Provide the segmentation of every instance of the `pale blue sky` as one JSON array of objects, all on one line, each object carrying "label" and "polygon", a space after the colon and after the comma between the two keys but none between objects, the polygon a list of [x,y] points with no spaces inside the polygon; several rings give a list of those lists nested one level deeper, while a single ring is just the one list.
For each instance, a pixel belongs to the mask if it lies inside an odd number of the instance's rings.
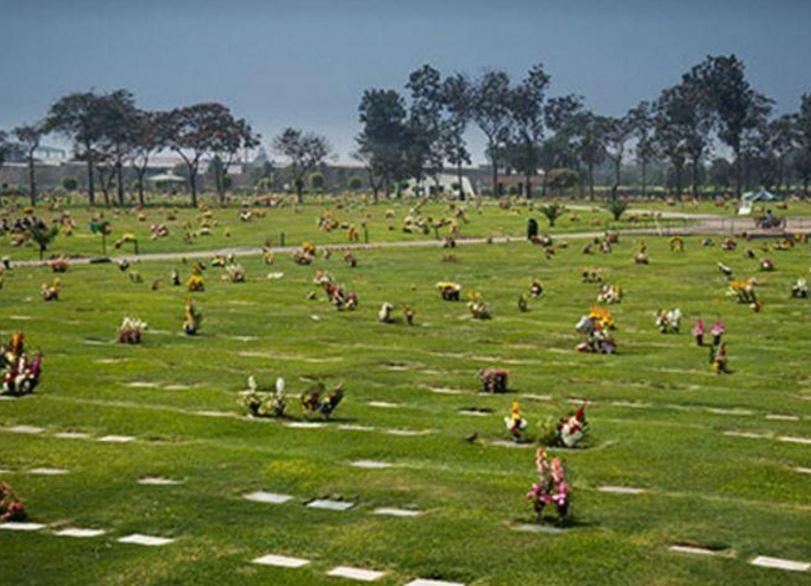
[{"label": "pale blue sky", "polygon": [[[581,0],[575,2],[519,1],[389,1],[385,0],[211,1],[0,0],[0,33],[4,50],[0,62],[0,129],[41,117],[52,100],[71,90],[131,88],[144,108],[165,108],[202,101],[221,101],[251,121],[267,142],[281,128],[291,125],[324,132],[345,161],[358,128],[356,108],[362,91],[370,86],[401,89],[408,72],[427,61],[445,73],[463,71],[474,75],[484,68],[504,68],[516,79],[533,63],[542,62],[552,76],[552,93],[579,92],[598,113],[619,114],[643,99],[654,99],[663,86],[676,82],[681,73],[710,53],[736,53],[745,60],[752,83],[776,100],[779,112],[795,109],[801,93],[811,91],[808,59],[811,54],[811,1]],[[481,160],[479,133],[469,135]]]}]

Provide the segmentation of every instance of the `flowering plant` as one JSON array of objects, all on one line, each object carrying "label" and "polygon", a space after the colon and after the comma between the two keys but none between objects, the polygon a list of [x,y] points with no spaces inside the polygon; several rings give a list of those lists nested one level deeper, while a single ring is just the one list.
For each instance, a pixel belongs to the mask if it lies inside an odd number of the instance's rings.
[{"label": "flowering plant", "polygon": [[513,402],[510,415],[504,418],[504,421],[507,429],[511,434],[516,442],[520,441],[523,437],[523,431],[527,425],[527,421],[522,417],[521,413],[520,404],[517,402]]},{"label": "flowering plant", "polygon": [[139,344],[141,341],[143,333],[148,327],[147,323],[137,318],[125,317],[117,332],[117,343],[135,344]]},{"label": "flowering plant", "polygon": [[443,281],[437,283],[436,286],[440,291],[442,299],[446,301],[459,301],[462,288],[459,283],[451,281]]},{"label": "flowering plant", "polygon": [[261,417],[280,417],[284,415],[287,406],[284,392],[285,388],[285,380],[280,377],[277,378],[274,391],[272,392],[265,390],[259,388],[254,377],[250,376],[248,379],[248,392],[244,395],[243,403],[252,416]]},{"label": "flowering plant", "polygon": [[44,301],[58,300],[61,289],[61,284],[60,280],[57,276],[53,281],[51,285],[46,284],[48,283],[43,283],[41,287],[41,295]]},{"label": "flowering plant", "polygon": [[498,368],[489,368],[478,371],[477,375],[482,384],[484,392],[495,393],[502,393],[507,392],[508,376],[508,372],[506,369]]},{"label": "flowering plant", "polygon": [[13,488],[8,484],[4,482],[0,482],[0,522],[15,522],[24,521],[27,517],[23,503],[18,497]]},{"label": "flowering plant", "polygon": [[305,413],[310,414],[319,414],[325,418],[329,418],[344,397],[343,384],[339,383],[331,391],[327,392],[323,383],[318,383],[317,385],[302,394],[300,400]]},{"label": "flowering plant", "polygon": [[672,333],[679,333],[682,314],[680,309],[676,308],[674,309],[666,310],[662,309],[657,312],[655,323],[658,330],[663,334]]},{"label": "flowering plant", "polygon": [[4,394],[19,396],[33,392],[40,380],[42,357],[39,353],[32,358],[24,351],[24,335],[20,332],[14,332],[7,344],[0,345],[0,372],[2,372],[2,390]]},{"label": "flowering plant", "polygon": [[194,335],[199,331],[203,318],[202,313],[198,310],[194,301],[191,297],[189,297],[186,304],[184,313],[183,330],[186,335]]},{"label": "flowering plant", "polygon": [[550,463],[544,448],[538,448],[536,455],[536,467],[538,475],[538,481],[534,483],[525,498],[531,502],[538,520],[542,520],[542,512],[547,504],[553,504],[556,508],[561,521],[570,517],[571,490],[566,478],[566,472],[560,460],[555,456]]}]

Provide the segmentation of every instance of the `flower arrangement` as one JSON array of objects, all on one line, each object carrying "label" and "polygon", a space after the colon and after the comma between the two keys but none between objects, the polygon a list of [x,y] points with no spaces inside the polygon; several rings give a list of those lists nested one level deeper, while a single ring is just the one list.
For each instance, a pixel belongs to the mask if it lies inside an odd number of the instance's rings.
[{"label": "flower arrangement", "polygon": [[343,259],[346,264],[351,268],[357,267],[357,260],[350,250],[345,250],[343,253]]},{"label": "flower arrangement", "polygon": [[274,254],[268,247],[264,247],[262,252],[262,256],[264,264],[268,265],[272,265],[274,261]]},{"label": "flower arrangement", "polygon": [[574,329],[586,339],[575,347],[576,351],[588,353],[614,354],[617,344],[610,332],[616,326],[613,317],[605,307],[599,306],[593,306],[589,314],[581,317]]},{"label": "flower arrangement", "polygon": [[512,402],[511,411],[510,415],[504,418],[505,424],[508,431],[516,442],[520,442],[523,438],[524,429],[527,427],[527,421],[522,416],[519,402]]},{"label": "flower arrangement", "polygon": [[169,234],[169,229],[165,224],[159,223],[157,224],[153,224],[150,226],[151,238],[152,240],[156,240],[160,238],[166,238]]},{"label": "flower arrangement", "polygon": [[0,522],[18,522],[25,521],[27,517],[23,502],[19,498],[13,488],[8,484],[4,482],[0,482]]},{"label": "flower arrangement", "polygon": [[303,265],[309,265],[314,261],[314,256],[302,250],[297,250],[293,252],[293,259],[296,264]]},{"label": "flower arrangement", "polygon": [[179,273],[176,269],[173,269],[170,276],[170,280],[173,286],[179,286],[181,285],[181,281]]},{"label": "flower arrangement", "polygon": [[391,303],[384,302],[381,307],[378,313],[378,321],[381,323],[393,323],[394,321],[392,314],[394,307]]},{"label": "flower arrangement", "polygon": [[414,309],[409,306],[404,306],[403,312],[406,322],[410,326],[414,326],[414,320],[416,313]]},{"label": "flower arrangement", "polygon": [[691,332],[696,341],[697,346],[703,346],[703,339],[705,331],[704,323],[702,319],[698,318],[695,323],[694,327],[693,327]]},{"label": "flower arrangement", "polygon": [[315,257],[317,250],[316,245],[310,242],[306,241],[301,244],[301,251],[309,255]]},{"label": "flower arrangement", "polygon": [[186,335],[195,335],[200,329],[203,318],[202,313],[198,310],[194,301],[191,297],[189,297],[186,304],[184,312],[183,330]]},{"label": "flower arrangement", "polygon": [[243,267],[239,264],[235,262],[231,262],[225,266],[225,275],[223,275],[224,278],[232,283],[241,283],[245,282],[245,271]]},{"label": "flower arrangement", "polygon": [[443,281],[436,284],[437,289],[440,291],[442,299],[446,301],[459,301],[462,288],[459,283],[450,281]]},{"label": "flower arrangement", "polygon": [[70,265],[69,257],[62,255],[52,259],[48,261],[48,265],[51,270],[55,273],[63,273],[67,271]]},{"label": "flower arrangement", "polygon": [[678,236],[674,236],[676,237],[671,238],[669,242],[670,246],[670,250],[673,252],[684,252],[684,239]]},{"label": "flower arrangement", "polygon": [[747,304],[756,312],[762,308],[762,303],[756,295],[755,288],[758,284],[757,280],[751,279],[738,279],[729,281],[729,286],[727,292],[727,296],[736,297],[739,303]]},{"label": "flower arrangement", "polygon": [[7,344],[0,345],[0,372],[2,372],[2,390],[3,394],[18,396],[32,393],[38,384],[41,372],[42,356],[38,352],[33,358],[24,351],[24,336],[22,332],[15,332],[11,336]]},{"label": "flower arrangement", "polygon": [[340,403],[344,395],[343,384],[340,383],[327,393],[324,384],[319,382],[316,386],[303,393],[300,398],[303,409],[306,414],[318,414],[325,418],[329,418]]},{"label": "flower arrangement", "polygon": [[759,266],[761,271],[768,272],[774,271],[775,268],[773,260],[770,258],[763,258],[760,262]]},{"label": "flower arrangement", "polygon": [[612,304],[621,302],[623,297],[623,292],[621,286],[606,283],[606,284],[601,285],[599,292],[596,298],[597,303]]},{"label": "flower arrangement", "polygon": [[721,339],[725,331],[725,326],[723,322],[719,318],[713,325],[710,332],[713,339],[713,345],[716,346],[721,343]]},{"label": "flower arrangement", "polygon": [[710,348],[710,361],[713,371],[718,374],[729,373],[728,364],[728,358],[725,343],[722,342],[717,345]]},{"label": "flower arrangement", "polygon": [[474,319],[483,320],[488,320],[492,317],[489,309],[478,292],[473,291],[469,295],[468,309]]},{"label": "flower arrangement", "polygon": [[285,380],[280,377],[277,378],[274,391],[270,391],[264,390],[259,388],[254,377],[250,376],[248,379],[248,391],[244,396],[243,403],[251,415],[257,417],[282,417],[286,410],[287,405],[285,395]]},{"label": "flower arrangement", "polygon": [[559,442],[569,448],[574,448],[583,439],[587,432],[588,428],[588,423],[585,414],[585,403],[574,412],[560,419],[556,427]]},{"label": "flower arrangement", "polygon": [[656,317],[655,324],[657,328],[662,334],[675,333],[679,333],[682,314],[681,310],[677,308],[673,309],[667,310],[662,309],[657,312]]},{"label": "flower arrangement", "polygon": [[581,268],[581,278],[583,283],[602,283],[603,280],[602,269],[596,268]]},{"label": "flower arrangement", "polygon": [[201,275],[197,274],[192,274],[187,281],[187,288],[189,292],[203,292],[205,289],[205,284],[203,279]]},{"label": "flower arrangement", "polygon": [[142,339],[143,333],[148,327],[147,323],[137,318],[125,317],[117,332],[117,342],[123,344],[140,344]]},{"label": "flower arrangement", "polygon": [[634,262],[637,264],[649,264],[649,258],[647,254],[647,244],[643,241],[639,241],[638,246],[637,252],[634,257]]},{"label": "flower arrangement", "polygon": [[53,281],[51,285],[44,283],[41,286],[41,296],[44,301],[49,301],[58,300],[61,289],[61,284],[60,280],[57,276]]},{"label": "flower arrangement", "polygon": [[791,292],[791,298],[808,298],[808,287],[807,280],[803,278],[799,278],[796,282],[792,287]]},{"label": "flower arrangement", "polygon": [[541,282],[537,279],[533,279],[530,288],[530,297],[537,298],[541,296],[543,292],[543,286]]},{"label": "flower arrangement", "polygon": [[546,505],[551,504],[555,506],[561,521],[566,520],[570,514],[571,489],[566,480],[566,472],[560,460],[556,457],[549,462],[546,452],[542,447],[536,451],[536,467],[538,475],[538,481],[532,485],[531,489],[526,495],[526,499],[531,502],[538,521],[542,521],[542,512]]},{"label": "flower arrangement", "polygon": [[721,246],[724,251],[734,251],[737,247],[737,243],[734,238],[730,237],[726,237],[722,242]]},{"label": "flower arrangement", "polygon": [[508,380],[508,372],[506,369],[498,368],[488,368],[477,371],[477,375],[482,384],[482,390],[487,393],[503,393],[507,392]]}]

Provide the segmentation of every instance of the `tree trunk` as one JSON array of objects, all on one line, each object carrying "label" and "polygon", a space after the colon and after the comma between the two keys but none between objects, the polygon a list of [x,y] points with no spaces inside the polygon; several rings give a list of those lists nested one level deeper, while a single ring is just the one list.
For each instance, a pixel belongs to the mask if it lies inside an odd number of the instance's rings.
[{"label": "tree trunk", "polygon": [[30,203],[32,207],[36,205],[37,195],[36,189],[34,160],[33,151],[30,151],[28,159],[29,175],[29,189]]},{"label": "tree trunk", "polygon": [[191,193],[191,203],[193,208],[197,208],[198,204],[197,199],[197,187],[196,182],[197,174],[196,170],[189,166],[189,185]]},{"label": "tree trunk", "polygon": [[740,153],[740,146],[736,145],[733,149],[735,156],[735,194],[736,198],[740,198],[742,192],[743,172],[742,163]]},{"label": "tree trunk", "polygon": [[593,163],[590,162],[587,167],[589,187],[589,200],[594,201],[594,190]]},{"label": "tree trunk", "polygon": [[612,187],[612,200],[615,200],[617,197],[618,188],[620,183],[621,163],[621,158],[619,158],[614,161],[615,165],[615,173],[614,184]]},{"label": "tree trunk", "polygon": [[303,190],[304,182],[302,178],[298,178],[295,180],[295,184],[297,199],[297,204],[303,204]]},{"label": "tree trunk", "polygon": [[94,166],[92,156],[87,161],[88,187],[88,199],[90,207],[95,205],[95,199]]},{"label": "tree trunk", "polygon": [[462,178],[462,167],[461,162],[457,165],[457,181],[459,189],[459,197],[460,201],[465,201],[466,197],[464,190]]},{"label": "tree trunk", "polygon": [[492,168],[491,173],[493,196],[495,197],[499,197],[498,188],[498,175],[497,160],[498,158],[495,151],[495,146],[492,140],[489,142],[491,157],[491,162]]},{"label": "tree trunk", "polygon": [[647,162],[644,158],[641,163],[641,167],[642,191],[642,196],[645,197],[647,190]]},{"label": "tree trunk", "polygon": [[123,207],[125,204],[125,198],[123,180],[123,165],[119,159],[116,163],[116,169],[117,191],[117,197],[119,206]]},{"label": "tree trunk", "polygon": [[528,171],[525,175],[525,198],[528,200],[532,199],[532,185],[531,180],[532,176]]},{"label": "tree trunk", "polygon": [[139,170],[138,185],[138,195],[139,205],[143,208],[145,204],[144,191],[144,181],[145,169],[140,171]]},{"label": "tree trunk", "polygon": [[698,179],[699,159],[695,157],[692,162],[692,184],[691,189],[693,198],[698,198]]}]

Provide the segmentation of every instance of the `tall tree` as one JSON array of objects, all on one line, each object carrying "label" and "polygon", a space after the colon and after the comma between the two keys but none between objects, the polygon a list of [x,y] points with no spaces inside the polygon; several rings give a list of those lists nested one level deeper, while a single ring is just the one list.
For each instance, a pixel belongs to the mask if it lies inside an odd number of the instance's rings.
[{"label": "tall tree", "polygon": [[545,126],[552,134],[543,141],[540,153],[541,166],[544,172],[542,187],[542,196],[546,195],[549,174],[552,169],[572,167],[579,172],[579,161],[573,139],[575,135],[576,118],[583,108],[583,101],[581,97],[571,94],[548,99],[544,110]]},{"label": "tall tree", "polygon": [[502,144],[508,137],[511,119],[509,110],[510,94],[510,79],[505,71],[487,71],[475,84],[473,96],[473,118],[477,125],[484,134],[487,141],[487,152],[492,166],[491,173],[493,195],[498,196],[498,169],[500,148]]},{"label": "tall tree", "polygon": [[410,73],[406,88],[411,92],[411,103],[409,112],[406,154],[409,171],[419,185],[426,175],[431,175],[436,179],[442,168],[444,159],[442,147],[442,119],[443,101],[441,75],[436,69],[427,64]]},{"label": "tall tree", "polygon": [[633,131],[633,135],[636,140],[635,151],[635,155],[640,167],[642,194],[643,197],[647,195],[647,172],[649,163],[656,157],[656,143],[653,136],[654,123],[650,103],[643,101],[629,111],[629,118]]},{"label": "tall tree", "polygon": [[227,173],[239,155],[240,151],[244,152],[260,145],[260,136],[254,132],[249,124],[243,119],[237,119],[230,125],[224,127],[218,135],[212,148],[217,163],[215,167],[215,183],[220,204],[225,206],[225,189]]},{"label": "tall tree", "polygon": [[443,156],[456,170],[460,201],[465,199],[462,170],[463,164],[471,164],[471,158],[464,136],[472,114],[472,89],[469,80],[460,73],[444,80],[442,87],[442,97],[448,117],[443,122],[441,131]]},{"label": "tall tree", "polygon": [[140,207],[145,205],[144,188],[145,178],[151,156],[162,149],[167,145],[168,113],[138,110],[135,115],[133,127],[132,142],[130,156],[136,175],[138,187],[138,199]]},{"label": "tall tree", "polygon": [[405,122],[407,115],[403,98],[394,90],[369,89],[364,92],[359,108],[359,120],[363,128],[356,138],[358,149],[355,157],[365,164],[376,200],[377,190],[382,188],[387,196],[391,195],[392,184],[404,177],[404,149],[407,133]]},{"label": "tall tree", "polygon": [[326,138],[314,133],[305,133],[299,129],[287,128],[274,139],[273,146],[275,151],[288,159],[288,169],[292,176],[297,196],[298,203],[303,203],[303,197],[304,177],[310,172],[322,164],[331,152],[331,148]]},{"label": "tall tree", "polygon": [[516,137],[520,154],[517,160],[520,171],[524,173],[525,195],[528,199],[532,199],[532,180],[535,175],[540,164],[540,150],[545,128],[545,104],[546,94],[550,81],[550,77],[544,70],[542,64],[537,64],[530,69],[526,78],[510,92],[510,99],[508,103],[512,129]]},{"label": "tall tree", "polygon": [[606,118],[595,114],[589,110],[584,110],[576,115],[572,120],[575,152],[586,167],[589,190],[589,198],[594,200],[594,168],[605,160],[606,154],[605,140],[608,125]]},{"label": "tall tree", "polygon": [[22,125],[14,128],[12,132],[16,140],[24,151],[28,167],[29,185],[29,196],[31,205],[35,207],[37,199],[37,191],[35,171],[35,151],[40,146],[41,140],[44,134],[44,129],[42,123],[34,123],[36,124]]},{"label": "tall tree", "polygon": [[796,119],[796,132],[797,152],[794,166],[799,176],[803,183],[803,193],[805,197],[809,197],[809,183],[811,180],[811,93],[802,94],[799,112]]},{"label": "tall tree", "polygon": [[605,142],[606,154],[613,164],[614,170],[614,179],[611,190],[611,198],[616,200],[621,178],[621,167],[625,154],[626,146],[633,134],[634,129],[631,122],[630,113],[622,117],[609,117],[605,118]]},{"label": "tall tree", "polygon": [[108,190],[114,179],[116,183],[117,197],[117,203],[121,206],[125,205],[125,191],[123,176],[123,169],[125,161],[129,158],[137,130],[138,113],[132,93],[124,89],[120,89],[100,97],[96,116],[100,131],[100,138],[98,147],[100,158],[107,165],[99,164],[100,180],[105,198],[109,204]]},{"label": "tall tree", "polygon": [[45,123],[45,129],[47,133],[54,132],[60,133],[73,141],[75,154],[79,160],[85,161],[87,166],[88,198],[90,205],[95,205],[95,177],[94,168],[98,155],[97,146],[103,135],[98,114],[102,97],[92,92],[78,92],[64,96],[51,105]]},{"label": "tall tree", "polygon": [[787,178],[787,162],[789,157],[794,151],[799,138],[797,130],[797,116],[793,114],[785,114],[770,122],[766,128],[767,142],[770,153],[775,165],[775,178],[777,190],[782,192]]},{"label": "tall tree", "polygon": [[655,106],[654,124],[655,130],[654,135],[658,149],[669,162],[672,168],[675,181],[676,196],[682,196],[684,167],[688,154],[687,148],[688,136],[688,130],[684,123],[686,102],[682,99],[683,95],[678,86],[663,90]]},{"label": "tall tree", "polygon": [[217,103],[202,103],[176,109],[169,113],[167,133],[167,145],[181,157],[187,167],[192,206],[197,207],[198,187],[197,183],[200,163],[204,156],[211,153],[217,147],[220,134],[234,125],[234,119],[229,109],[221,104]]},{"label": "tall tree", "polygon": [[734,55],[727,56],[709,56],[700,64],[694,67],[688,75],[704,85],[716,120],[719,138],[732,150],[734,157],[735,183],[735,193],[738,198],[741,194],[743,179],[745,172],[741,155],[744,133],[748,130],[757,128],[766,118],[771,110],[772,100],[754,90],[746,78],[744,64]]}]

